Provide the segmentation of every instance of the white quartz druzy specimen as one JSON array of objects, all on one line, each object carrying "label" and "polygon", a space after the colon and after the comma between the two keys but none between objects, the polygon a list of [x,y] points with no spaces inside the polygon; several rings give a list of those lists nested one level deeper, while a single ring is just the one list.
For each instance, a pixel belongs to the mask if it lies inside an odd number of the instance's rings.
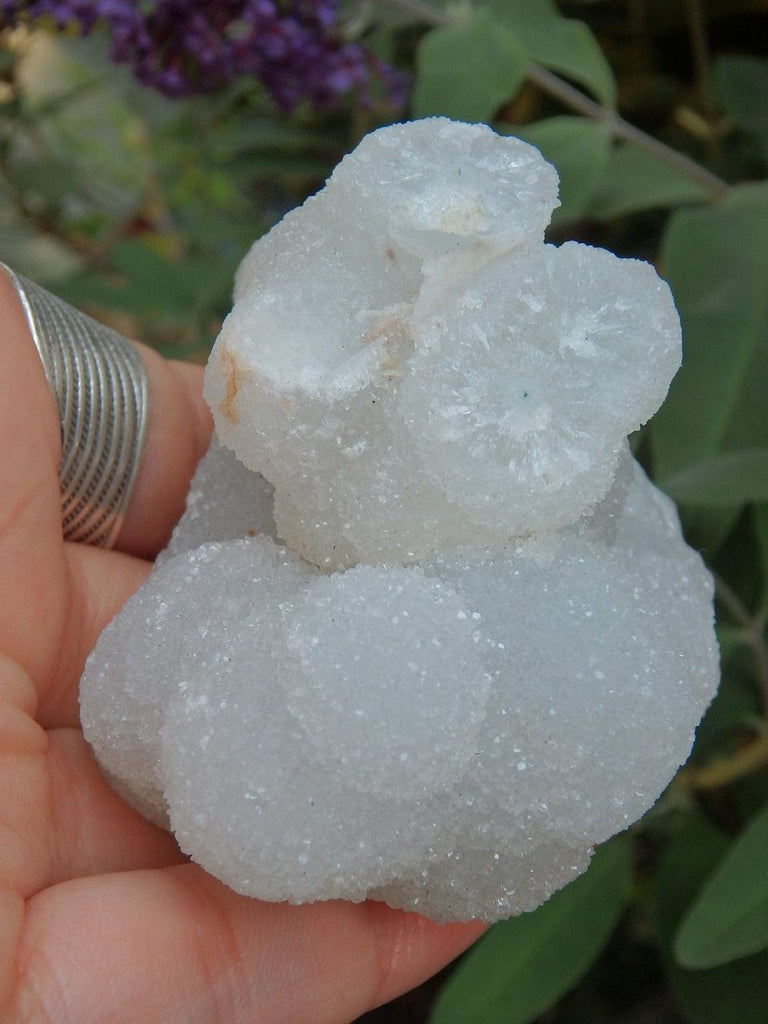
[{"label": "white quartz druzy specimen", "polygon": [[649,266],[582,245],[546,246],[542,235],[556,198],[556,174],[531,147],[486,129],[435,119],[376,131],[336,169],[326,188],[256,244],[237,274],[236,301],[208,365],[206,389],[219,434],[193,480],[185,514],[154,573],[106,630],[88,662],[80,690],[84,733],[115,787],[149,819],[173,829],[184,852],[239,892],[271,900],[378,899],[443,920],[477,917],[490,921],[532,908],[586,867],[593,846],[631,823],[650,807],[690,750],[695,727],[718,682],[711,579],[698,555],[685,546],[673,505],[655,489],[629,455],[626,434],[654,413],[680,360],[680,328],[668,289]]},{"label": "white quartz druzy specimen", "polygon": [[626,436],[648,419],[659,405],[680,362],[680,327],[669,290],[649,265],[574,243],[557,248],[543,244],[543,232],[556,201],[556,174],[535,149],[516,139],[499,137],[486,127],[432,119],[375,131],[338,166],[325,188],[255,244],[238,274],[236,300],[208,364],[206,391],[221,439],[274,485],[278,535],[313,563],[327,568],[389,560],[414,561],[461,542],[502,542],[511,536],[551,530],[573,522],[608,492]]},{"label": "white quartz druzy specimen", "polygon": [[276,538],[273,514],[273,488],[263,477],[250,471],[240,463],[232,451],[218,443],[215,437],[209,449],[199,463],[190,485],[184,514],[174,530],[170,542],[157,559],[157,566],[180,552],[194,549],[209,541],[228,540],[263,534]]},{"label": "white quartz druzy specimen", "polygon": [[585,522],[549,538],[463,554],[448,552],[420,566],[358,567],[327,575],[264,536],[204,545],[167,560],[104,633],[82,679],[82,725],[103,767],[125,797],[155,822],[172,826],[183,850],[239,892],[277,901],[373,897],[444,920],[476,916],[491,920],[532,908],[587,866],[591,846],[625,827],[650,807],[690,749],[695,726],[718,678],[711,612],[712,583],[698,556],[683,544],[673,506],[630,464],[630,479]]}]

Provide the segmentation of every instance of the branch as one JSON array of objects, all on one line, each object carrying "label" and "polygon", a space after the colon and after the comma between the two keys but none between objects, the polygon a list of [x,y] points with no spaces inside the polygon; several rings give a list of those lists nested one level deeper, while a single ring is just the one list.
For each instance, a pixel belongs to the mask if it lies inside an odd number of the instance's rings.
[{"label": "branch", "polygon": [[697,85],[700,93],[704,93],[708,76],[709,66],[709,44],[708,40],[705,14],[703,9],[702,0],[685,0],[686,12],[686,18],[693,62],[696,71]]},{"label": "branch", "polygon": [[743,631],[744,642],[751,648],[757,665],[757,677],[761,692],[764,709],[768,716],[768,643],[766,643],[762,616],[752,616],[739,597],[726,581],[716,573],[714,573],[717,597]]},{"label": "branch", "polygon": [[690,767],[683,769],[678,778],[693,790],[703,791],[717,789],[731,784],[739,779],[768,767],[768,736],[761,736],[752,741],[731,757],[716,759],[700,769]]},{"label": "branch", "polygon": [[[729,184],[695,161],[667,145],[623,119],[616,111],[593,100],[571,84],[537,63],[530,62],[526,74],[528,79],[544,92],[574,111],[604,124],[614,137],[628,142],[649,153],[703,187],[715,198],[722,198],[730,189]],[[436,26],[446,26],[449,22],[449,17],[423,0],[386,0],[391,4],[409,11],[426,23]]]},{"label": "branch", "polygon": [[443,26],[449,23],[449,18],[439,10],[435,8],[430,4],[421,0],[388,0],[388,2],[411,12],[421,20],[429,24],[436,26]]},{"label": "branch", "polygon": [[702,186],[716,198],[722,198],[730,189],[729,184],[698,163],[623,119],[616,111],[598,103],[567,82],[538,64],[530,63],[526,76],[543,91],[577,112],[603,123],[614,137],[622,139],[649,153]]}]

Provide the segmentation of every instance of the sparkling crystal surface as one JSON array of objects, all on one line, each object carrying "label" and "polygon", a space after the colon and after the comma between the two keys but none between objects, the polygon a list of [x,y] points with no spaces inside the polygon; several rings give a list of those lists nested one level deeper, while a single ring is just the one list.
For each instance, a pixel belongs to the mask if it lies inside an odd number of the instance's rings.
[{"label": "sparkling crystal surface", "polygon": [[651,806],[690,750],[695,727],[718,682],[711,579],[698,555],[685,545],[673,505],[651,484],[629,454],[626,435],[654,413],[680,360],[680,328],[668,289],[649,266],[582,245],[545,246],[543,231],[556,201],[556,175],[533,148],[484,128],[435,119],[374,132],[337,169],[326,187],[256,244],[238,271],[235,304],[210,359],[206,387],[221,443],[215,442],[192,483],[187,510],[155,572],[105,631],[86,667],[81,690],[83,728],[105,772],[129,801],[154,821],[172,827],[184,852],[239,892],[271,900],[378,899],[443,920],[476,917],[493,920],[532,908],[586,867],[594,845],[627,826]]}]

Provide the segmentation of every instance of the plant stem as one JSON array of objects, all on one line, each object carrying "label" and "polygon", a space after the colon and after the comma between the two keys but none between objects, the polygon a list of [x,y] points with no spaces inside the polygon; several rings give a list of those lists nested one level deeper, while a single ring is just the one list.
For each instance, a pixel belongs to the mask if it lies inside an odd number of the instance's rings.
[{"label": "plant stem", "polygon": [[763,768],[768,767],[768,736],[761,736],[751,742],[729,758],[718,758],[700,769],[684,769],[680,776],[689,787],[698,791],[717,789],[732,783]]},{"label": "plant stem", "polygon": [[724,579],[715,572],[716,596],[743,630],[744,641],[752,650],[757,666],[757,677],[762,696],[762,700],[766,716],[768,716],[768,644],[765,637],[763,620],[761,616],[752,616],[736,593]]},{"label": "plant stem", "polygon": [[[599,121],[604,124],[614,137],[624,140],[649,153],[703,187],[714,198],[721,198],[730,190],[729,184],[692,159],[672,148],[623,119],[616,111],[593,100],[571,84],[537,63],[530,62],[527,71],[527,78],[544,92],[578,113]],[[391,4],[406,9],[423,21],[434,26],[443,26],[449,23],[449,17],[423,0],[386,0]]]},{"label": "plant stem", "polygon": [[423,0],[386,0],[392,5],[401,7],[411,12],[425,22],[437,26],[441,26],[447,24],[449,20],[445,14]]},{"label": "plant stem", "polygon": [[699,92],[703,97],[705,93],[709,67],[709,47],[707,35],[706,22],[701,0],[685,0],[686,12],[686,17],[691,48],[691,54],[696,72],[697,84]]},{"label": "plant stem", "polygon": [[572,85],[536,63],[530,63],[526,76],[542,90],[577,112],[603,123],[614,137],[622,139],[649,153],[702,186],[716,198],[724,196],[731,188],[726,182],[695,161],[628,122],[615,111],[594,101]]}]

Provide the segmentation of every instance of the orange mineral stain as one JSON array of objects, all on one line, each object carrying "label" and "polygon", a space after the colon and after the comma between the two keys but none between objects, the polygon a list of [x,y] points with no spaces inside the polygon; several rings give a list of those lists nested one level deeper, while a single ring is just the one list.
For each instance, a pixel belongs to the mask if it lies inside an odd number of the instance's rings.
[{"label": "orange mineral stain", "polygon": [[220,411],[231,424],[235,425],[239,424],[239,416],[236,409],[235,404],[241,381],[246,374],[240,367],[236,358],[232,352],[225,348],[221,352],[220,358],[225,384],[225,395],[219,407]]}]

